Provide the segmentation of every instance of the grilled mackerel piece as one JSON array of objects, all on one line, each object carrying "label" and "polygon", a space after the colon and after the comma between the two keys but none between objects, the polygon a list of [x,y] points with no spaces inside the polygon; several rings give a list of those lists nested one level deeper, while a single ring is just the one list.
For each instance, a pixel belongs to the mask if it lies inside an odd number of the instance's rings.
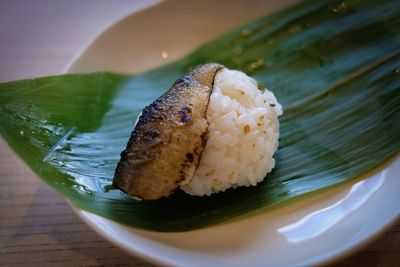
[{"label": "grilled mackerel piece", "polygon": [[224,66],[212,63],[198,66],[176,81],[168,91],[148,106],[144,108],[132,133],[126,148],[121,154],[121,158],[117,166],[114,177],[113,185],[130,195],[146,200],[152,200],[168,196],[178,187],[189,182],[194,175],[202,153],[207,141],[208,125],[206,114],[212,91],[215,75]]}]

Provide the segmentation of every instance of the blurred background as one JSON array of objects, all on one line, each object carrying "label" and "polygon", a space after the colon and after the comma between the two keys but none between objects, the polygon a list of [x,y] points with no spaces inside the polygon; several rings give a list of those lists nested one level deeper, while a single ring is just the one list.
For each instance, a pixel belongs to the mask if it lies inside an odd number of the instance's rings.
[{"label": "blurred background", "polygon": [[162,0],[117,0],[113,1],[101,0],[70,0],[66,1],[58,0],[37,0],[33,1],[15,0],[0,0],[0,80],[3,81],[54,74],[63,72],[68,62],[98,35],[112,24],[127,15],[138,10],[148,7],[157,3]]}]

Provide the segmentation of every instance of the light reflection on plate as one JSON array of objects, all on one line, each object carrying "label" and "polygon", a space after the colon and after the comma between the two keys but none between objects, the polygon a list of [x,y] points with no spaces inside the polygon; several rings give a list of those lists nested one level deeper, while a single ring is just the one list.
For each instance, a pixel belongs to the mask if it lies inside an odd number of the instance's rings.
[{"label": "light reflection on plate", "polygon": [[278,232],[284,236],[289,243],[298,243],[315,237],[323,233],[328,230],[351,213],[362,206],[384,183],[387,172],[386,169],[379,174],[374,175],[367,179],[358,182],[352,185],[345,197],[327,207],[315,211],[307,215],[295,223],[288,225],[278,229]]}]

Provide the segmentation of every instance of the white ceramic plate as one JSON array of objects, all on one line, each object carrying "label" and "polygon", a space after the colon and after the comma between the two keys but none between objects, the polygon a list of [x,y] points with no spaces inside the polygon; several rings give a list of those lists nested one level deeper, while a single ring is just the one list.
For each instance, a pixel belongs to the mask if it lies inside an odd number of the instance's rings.
[{"label": "white ceramic plate", "polygon": [[[179,233],[159,233],[129,228],[88,212],[74,208],[78,215],[92,228],[107,239],[129,252],[159,264],[177,266],[290,266],[322,264],[345,255],[364,244],[392,222],[400,213],[398,202],[398,192],[400,192],[400,158],[397,158],[380,171],[347,184],[322,192],[287,206],[262,211],[222,224],[194,231]],[[82,72],[102,70],[109,70],[128,73],[140,72],[175,60],[188,53],[201,44],[239,25],[283,7],[293,1],[276,0],[272,1],[255,0],[243,2],[237,1],[188,1],[179,0],[165,2],[130,16],[115,24],[102,34],[76,58],[68,68],[68,72]]]}]

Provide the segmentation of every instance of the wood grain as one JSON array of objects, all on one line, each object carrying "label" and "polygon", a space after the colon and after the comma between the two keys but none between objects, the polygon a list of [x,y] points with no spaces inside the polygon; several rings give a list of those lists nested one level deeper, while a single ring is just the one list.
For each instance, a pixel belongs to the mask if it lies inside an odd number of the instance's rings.
[{"label": "wood grain", "polygon": [[[129,255],[96,234],[77,217],[63,198],[41,181],[18,157],[0,137],[0,266],[156,266]],[[78,1],[46,0],[27,1],[17,0],[1,0],[0,8],[0,81],[4,81],[60,73],[75,54],[109,25],[126,15],[153,3],[148,1],[139,1],[119,0],[115,1],[99,0]],[[388,229],[377,239],[358,252],[332,265],[336,267],[343,266],[400,266],[400,222],[399,221]]]}]

